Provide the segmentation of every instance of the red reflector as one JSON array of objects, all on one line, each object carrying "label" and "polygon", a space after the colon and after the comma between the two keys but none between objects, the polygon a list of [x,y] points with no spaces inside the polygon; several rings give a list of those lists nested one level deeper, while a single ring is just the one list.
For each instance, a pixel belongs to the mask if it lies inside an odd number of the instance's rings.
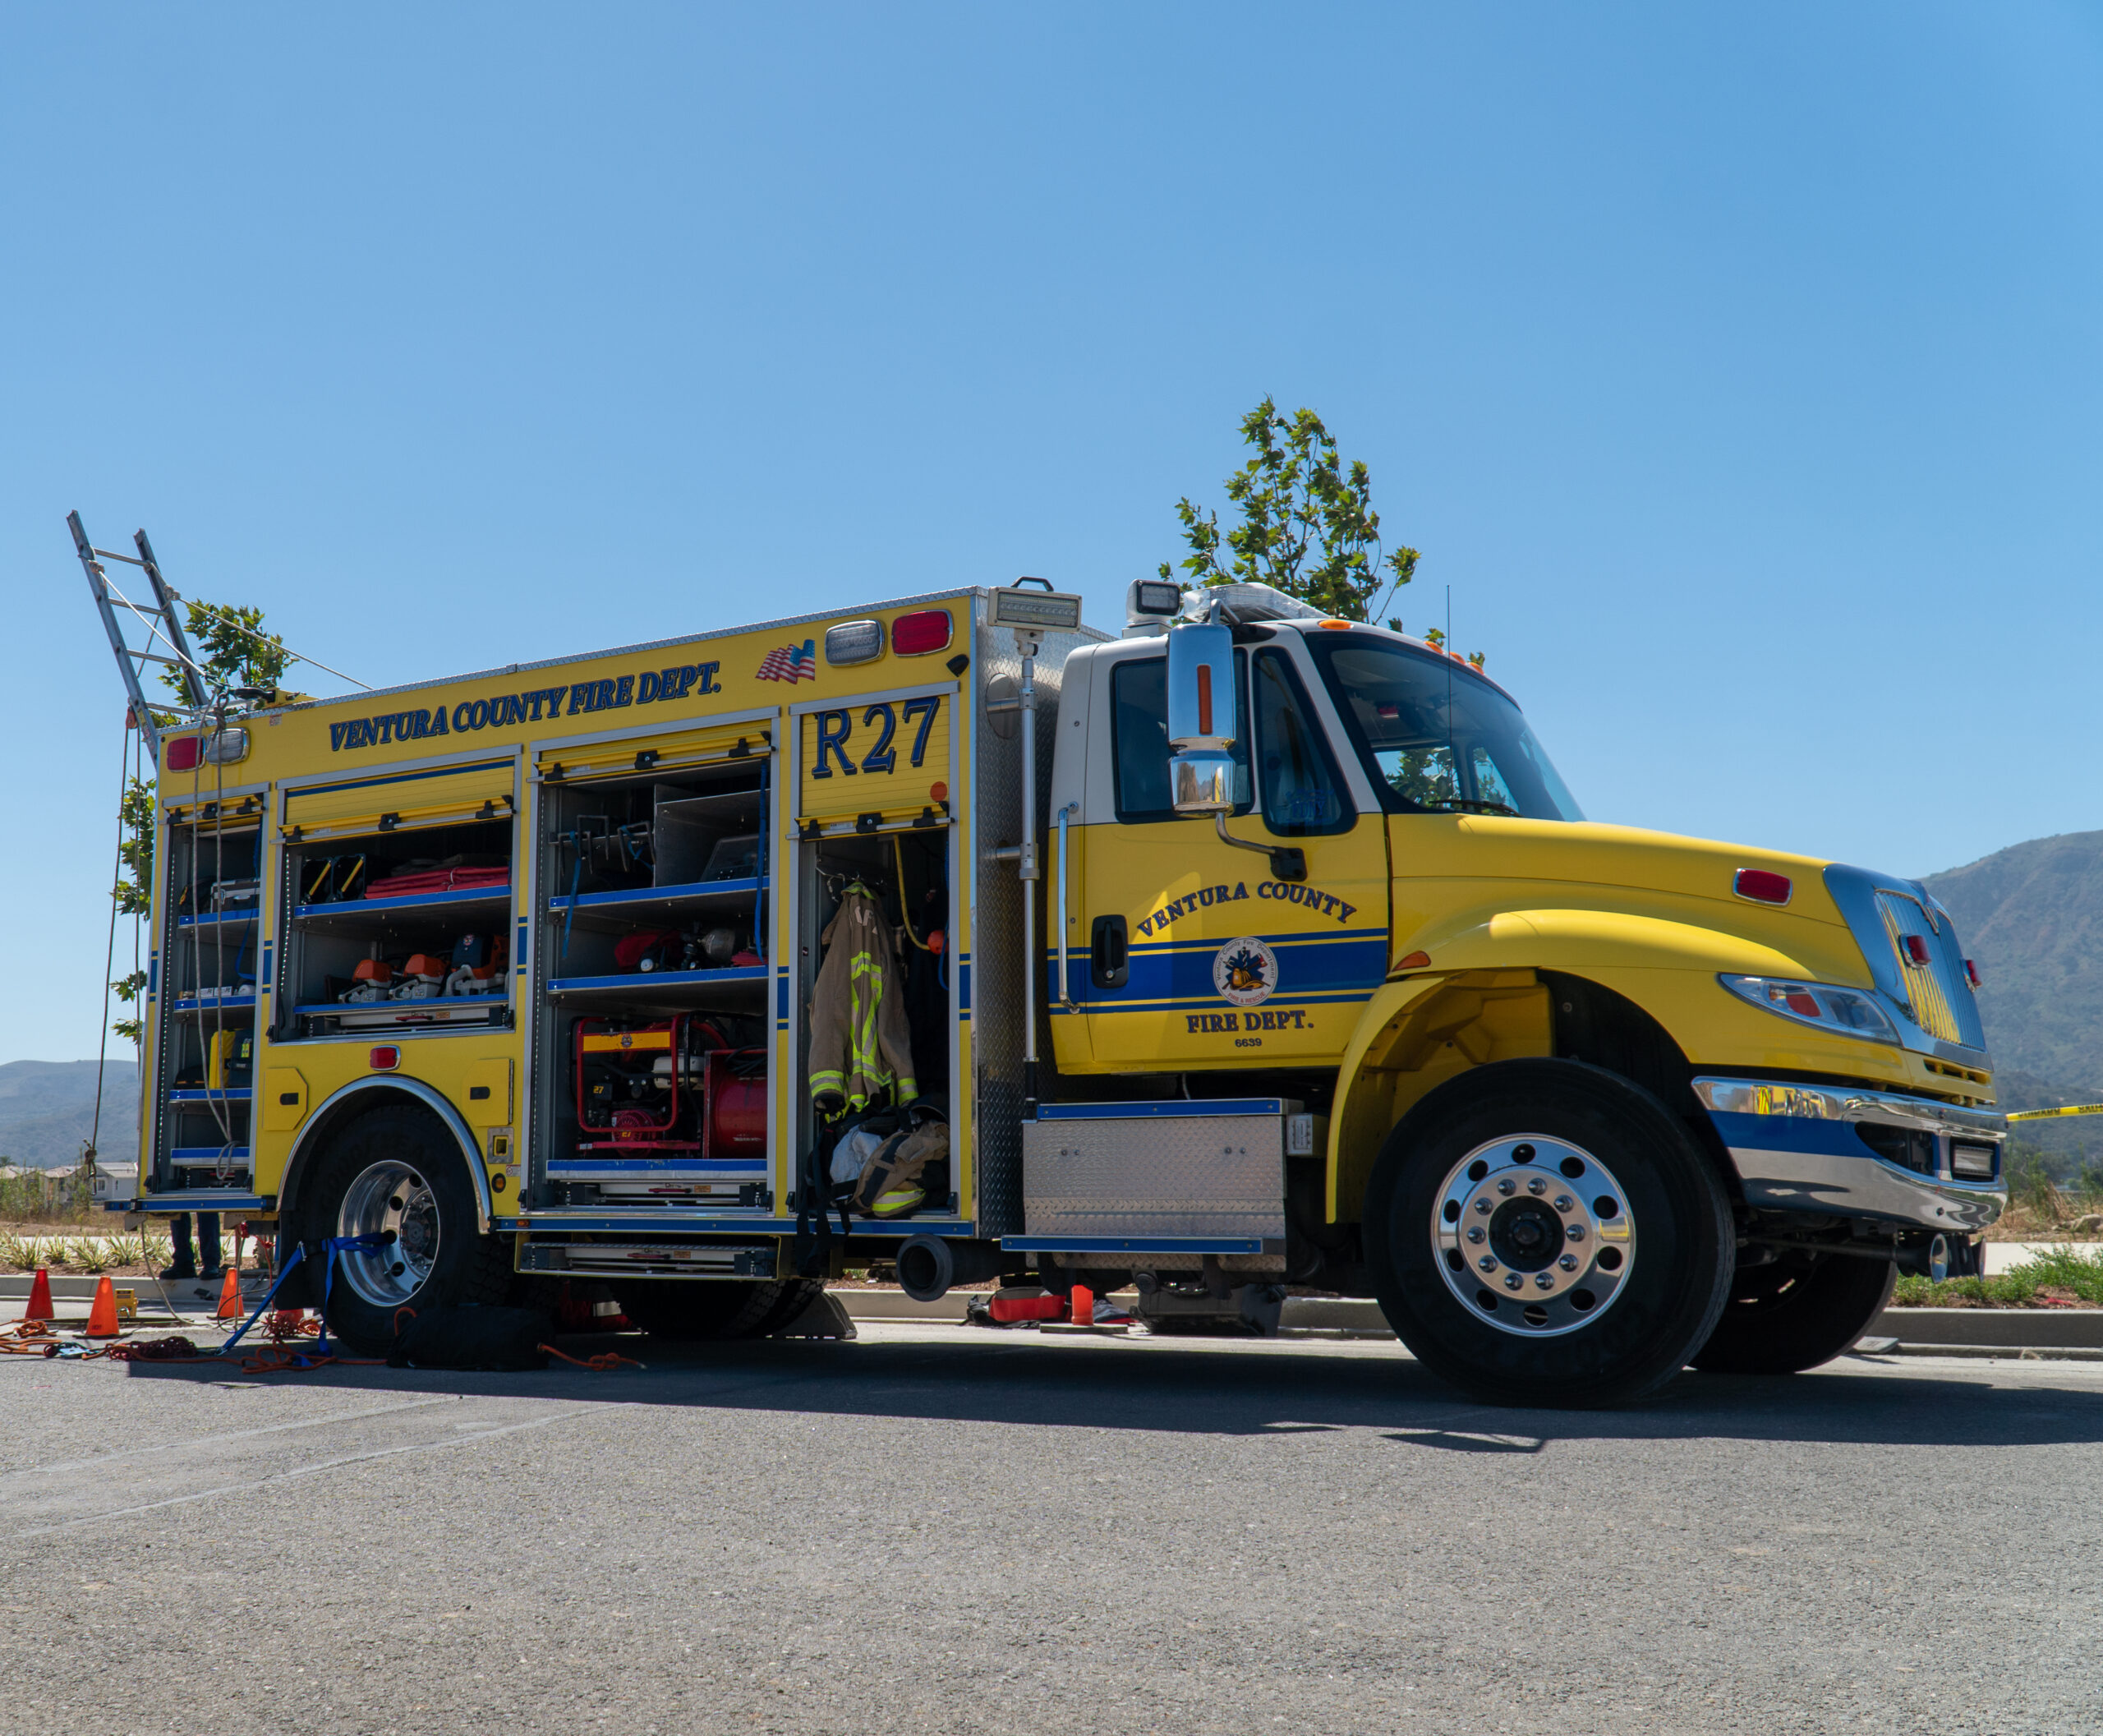
[{"label": "red reflector", "polygon": [[1789,877],[1768,871],[1742,868],[1736,873],[1734,888],[1739,896],[1755,900],[1776,905],[1787,905],[1792,895],[1792,885]]},{"label": "red reflector", "polygon": [[171,738],[167,745],[167,766],[171,771],[187,771],[195,770],[201,762],[201,737],[194,736]]},{"label": "red reflector", "polygon": [[1926,937],[1909,933],[1898,937],[1907,960],[1914,965],[1925,965],[1930,962],[1930,954]]},{"label": "red reflector", "polygon": [[1964,968],[1969,984],[1976,989],[1982,986],[1981,975],[1975,962],[1968,958],[1963,960]]},{"label": "red reflector", "polygon": [[951,616],[946,610],[932,610],[898,617],[892,625],[892,647],[895,655],[911,656],[930,654],[946,648],[950,642],[952,629]]},{"label": "red reflector", "polygon": [[373,1046],[369,1053],[369,1064],[371,1069],[380,1071],[393,1071],[399,1066],[399,1050],[397,1045]]},{"label": "red reflector", "polygon": [[1790,990],[1784,992],[1784,1002],[1790,1011],[1802,1016],[1811,1018],[1820,1018],[1823,1016],[1822,1010],[1815,997],[1803,990]]}]

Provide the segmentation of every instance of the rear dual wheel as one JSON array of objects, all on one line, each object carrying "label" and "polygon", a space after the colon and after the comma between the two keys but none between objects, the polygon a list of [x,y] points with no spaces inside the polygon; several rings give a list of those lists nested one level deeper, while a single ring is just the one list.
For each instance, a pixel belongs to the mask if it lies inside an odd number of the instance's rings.
[{"label": "rear dual wheel", "polygon": [[648,1335],[674,1342],[762,1338],[790,1324],[824,1291],[821,1281],[793,1278],[786,1280],[632,1280],[614,1285],[614,1296],[627,1315]]},{"label": "rear dual wheel", "polygon": [[1851,1255],[1788,1250],[1765,1263],[1737,1270],[1728,1302],[1710,1338],[1691,1361],[1704,1372],[1765,1375],[1790,1374],[1815,1367],[1845,1352],[1862,1336],[1890,1300],[1898,1272],[1894,1264]]},{"label": "rear dual wheel", "polygon": [[1369,1266],[1384,1315],[1413,1354],[1439,1376],[1493,1403],[1553,1407],[1612,1405],[1640,1399],[1671,1379],[1709,1339],[1730,1292],[1735,1240],[1728,1200],[1717,1173],[1685,1127],[1652,1095],[1621,1076],[1577,1062],[1527,1059],[1484,1066],[1432,1091],[1389,1135],[1369,1187],[1364,1222]]},{"label": "rear dual wheel", "polygon": [[327,1326],[350,1348],[364,1356],[385,1355],[394,1340],[398,1310],[504,1303],[513,1280],[509,1253],[501,1239],[481,1233],[476,1197],[458,1147],[426,1114],[407,1107],[385,1107],[352,1121],[322,1159],[313,1184],[311,1214],[306,1218],[308,1238],[373,1237],[377,1247],[336,1254],[327,1286]]}]

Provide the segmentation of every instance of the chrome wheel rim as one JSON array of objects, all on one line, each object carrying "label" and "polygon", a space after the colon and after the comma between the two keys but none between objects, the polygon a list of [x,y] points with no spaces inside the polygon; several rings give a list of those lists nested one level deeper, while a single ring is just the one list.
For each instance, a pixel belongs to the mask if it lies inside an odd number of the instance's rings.
[{"label": "chrome wheel rim", "polygon": [[1546,1135],[1521,1134],[1485,1144],[1468,1153],[1451,1169],[1433,1203],[1431,1227],[1435,1261],[1449,1288],[1470,1312],[1496,1330],[1525,1338],[1551,1337],[1577,1330],[1604,1315],[1626,1286],[1636,1253],[1636,1228],[1621,1186],[1606,1167],[1585,1149]]},{"label": "chrome wheel rim", "polygon": [[406,1303],[426,1281],[436,1261],[439,1241],[439,1220],[435,1195],[421,1172],[401,1163],[383,1162],[368,1166],[352,1180],[339,1209],[336,1234],[340,1236],[384,1236],[385,1245],[375,1253],[346,1250],[338,1256],[341,1274],[362,1301],[385,1309]]}]

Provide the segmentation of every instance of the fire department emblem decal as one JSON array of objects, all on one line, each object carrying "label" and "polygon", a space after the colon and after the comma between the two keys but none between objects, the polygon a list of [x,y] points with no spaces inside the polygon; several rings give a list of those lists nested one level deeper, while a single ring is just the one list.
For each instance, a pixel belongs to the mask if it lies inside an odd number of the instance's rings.
[{"label": "fire department emblem decal", "polygon": [[1277,985],[1277,965],[1273,951],[1259,938],[1244,936],[1227,942],[1215,955],[1212,975],[1217,992],[1231,1004],[1240,1007],[1257,1005],[1269,997]]}]

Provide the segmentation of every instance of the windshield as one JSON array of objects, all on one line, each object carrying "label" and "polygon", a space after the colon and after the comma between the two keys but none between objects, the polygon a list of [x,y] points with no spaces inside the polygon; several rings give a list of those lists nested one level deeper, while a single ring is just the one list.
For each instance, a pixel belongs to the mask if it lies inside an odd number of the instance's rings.
[{"label": "windshield", "polygon": [[1540,819],[1581,820],[1583,814],[1518,709],[1499,689],[1449,658],[1358,633],[1309,633],[1305,638],[1352,734],[1369,776],[1390,810],[1401,812],[1461,811],[1502,813]]}]

